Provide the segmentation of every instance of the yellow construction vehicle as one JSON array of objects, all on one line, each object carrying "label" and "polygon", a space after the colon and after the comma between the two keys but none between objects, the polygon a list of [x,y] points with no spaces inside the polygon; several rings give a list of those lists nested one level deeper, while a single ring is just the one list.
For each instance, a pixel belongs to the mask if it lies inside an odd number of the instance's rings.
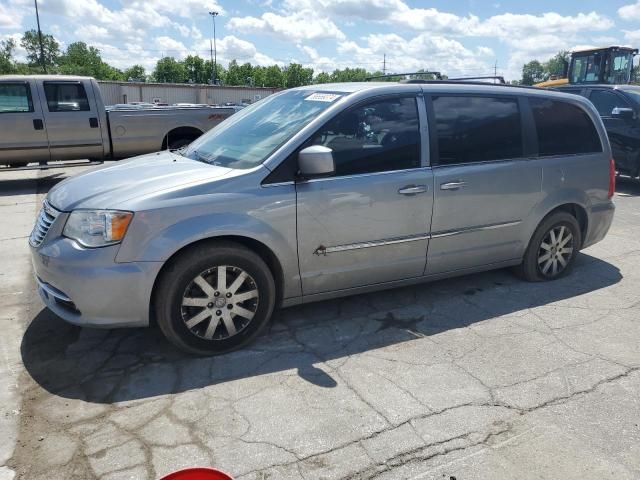
[{"label": "yellow construction vehicle", "polygon": [[565,70],[560,78],[552,78],[534,85],[538,87],[554,87],[567,84],[630,84],[632,77],[634,56],[638,54],[638,49],[626,47],[613,46],[609,47],[572,52],[570,59],[565,65]]}]

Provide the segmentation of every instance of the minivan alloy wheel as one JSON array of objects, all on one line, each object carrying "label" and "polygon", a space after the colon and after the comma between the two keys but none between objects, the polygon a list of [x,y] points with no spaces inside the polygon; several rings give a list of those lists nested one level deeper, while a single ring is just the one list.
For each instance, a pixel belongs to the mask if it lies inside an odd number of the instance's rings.
[{"label": "minivan alloy wheel", "polygon": [[539,248],[538,255],[538,267],[542,275],[549,277],[554,277],[562,273],[569,263],[574,253],[574,239],[570,230],[565,225],[556,225],[545,234]]},{"label": "minivan alloy wheel", "polygon": [[255,280],[245,271],[239,267],[226,265],[220,265],[203,271],[190,281],[182,294],[181,313],[182,320],[189,331],[196,336],[209,341],[224,340],[236,335],[246,328],[254,317],[258,308],[260,294]]}]

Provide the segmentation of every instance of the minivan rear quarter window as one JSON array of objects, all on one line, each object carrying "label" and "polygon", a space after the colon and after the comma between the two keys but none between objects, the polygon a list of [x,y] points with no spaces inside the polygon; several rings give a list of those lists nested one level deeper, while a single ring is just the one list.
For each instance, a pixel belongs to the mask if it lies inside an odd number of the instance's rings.
[{"label": "minivan rear quarter window", "polygon": [[582,108],[567,102],[538,98],[529,98],[537,131],[539,156],[545,156],[583,154],[602,152],[602,147],[598,133],[589,115]]},{"label": "minivan rear quarter window", "polygon": [[517,158],[523,155],[522,129],[517,97],[448,96],[432,96],[438,149],[438,165],[447,165]]}]

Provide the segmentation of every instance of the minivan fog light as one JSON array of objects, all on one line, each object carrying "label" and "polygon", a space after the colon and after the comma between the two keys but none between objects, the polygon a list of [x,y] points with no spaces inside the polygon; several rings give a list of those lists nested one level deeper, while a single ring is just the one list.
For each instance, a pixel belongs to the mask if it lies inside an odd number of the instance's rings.
[{"label": "minivan fog light", "polygon": [[98,210],[75,210],[69,215],[63,231],[63,235],[76,241],[86,247],[100,247],[119,243],[124,237],[131,220],[133,216],[133,212]]}]

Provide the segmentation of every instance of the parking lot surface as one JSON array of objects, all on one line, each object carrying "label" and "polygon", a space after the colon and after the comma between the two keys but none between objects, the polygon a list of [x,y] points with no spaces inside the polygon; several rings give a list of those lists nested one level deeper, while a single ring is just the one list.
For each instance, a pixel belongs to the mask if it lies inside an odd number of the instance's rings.
[{"label": "parking lot surface", "polygon": [[94,330],[71,327],[44,309],[34,289],[27,239],[44,193],[58,181],[80,169],[0,173],[0,341],[1,363],[0,479],[155,479],[183,466],[214,465],[240,479],[404,479],[640,479],[640,184],[619,181],[615,223],[605,241],[581,253],[572,276],[552,283],[525,284],[504,270],[281,310],[267,333],[249,348],[216,358],[194,358],[175,351],[155,329]]}]

